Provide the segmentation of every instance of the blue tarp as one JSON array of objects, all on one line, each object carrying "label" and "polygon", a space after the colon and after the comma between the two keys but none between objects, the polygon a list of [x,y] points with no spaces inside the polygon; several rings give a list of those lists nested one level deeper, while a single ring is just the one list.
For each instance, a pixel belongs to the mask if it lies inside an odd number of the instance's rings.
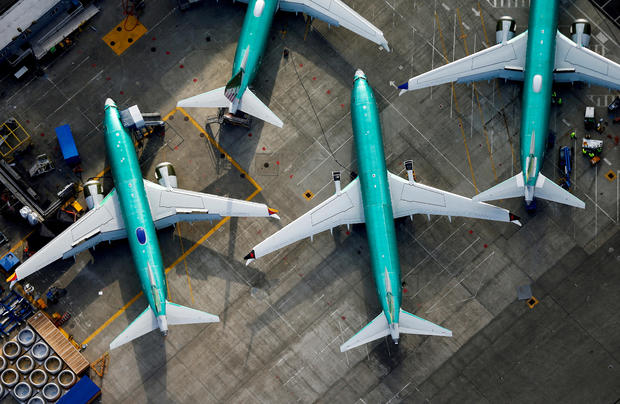
[{"label": "blue tarp", "polygon": [[70,127],[68,124],[55,128],[55,130],[62,154],[64,159],[67,163],[71,165],[76,164],[80,162],[80,158],[73,137]]},{"label": "blue tarp", "polygon": [[91,402],[95,398],[100,395],[101,390],[88,376],[84,376],[65,394],[57,401],[57,404],[86,404]]},{"label": "blue tarp", "polygon": [[20,263],[20,261],[13,253],[9,252],[9,253],[5,255],[1,260],[0,258],[0,265],[4,270],[8,272],[18,264]]}]

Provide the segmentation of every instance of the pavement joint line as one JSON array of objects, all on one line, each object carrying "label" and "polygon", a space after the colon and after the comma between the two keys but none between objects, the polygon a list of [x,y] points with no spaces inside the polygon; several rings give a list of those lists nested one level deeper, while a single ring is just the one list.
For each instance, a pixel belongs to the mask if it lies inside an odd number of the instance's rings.
[{"label": "pavement joint line", "polygon": [[468,183],[475,187],[475,186],[470,180],[470,179],[465,176],[463,172],[454,165],[450,159],[444,154],[416,127],[406,116],[402,114],[403,113],[379,91],[375,88],[375,92],[383,97],[386,101],[401,117],[403,119],[421,136],[430,144],[433,149],[447,161],[449,165],[453,167]]},{"label": "pavement joint line", "polygon": [[[311,175],[317,170],[327,161],[331,158],[332,159],[333,159],[336,153],[343,147],[352,139],[353,139],[353,135],[351,135],[345,142],[336,149],[325,158],[318,165],[299,181],[296,185],[298,186],[302,183]],[[316,141],[320,144],[320,143],[317,139]]]},{"label": "pavement joint line", "polygon": [[[479,193],[477,186],[473,167],[464,129],[464,125],[459,108],[454,82],[451,83],[452,96],[454,103],[454,108],[456,112],[460,130],[461,131],[465,148],[467,160],[469,166],[474,188],[475,188],[476,194]],[[447,52],[444,39],[441,28],[438,15],[439,14],[435,13],[435,18],[437,21],[437,30],[438,30],[443,51],[443,55],[446,65],[450,63],[447,57]]]},{"label": "pavement joint line", "polygon": [[[461,285],[464,280],[476,271],[489,259],[495,255],[495,251],[493,251],[477,265],[468,273],[465,275],[432,305],[424,313],[430,313],[436,310],[435,307],[449,294],[458,286]],[[464,301],[469,300],[477,295],[477,292],[474,294],[468,291],[472,296]],[[455,304],[463,303],[461,302]],[[466,287],[463,288],[467,289]]]},{"label": "pavement joint line", "polygon": [[[204,131],[190,115],[181,108],[175,108],[161,119],[165,121],[177,111],[188,117],[188,120],[202,132],[205,136],[221,153],[225,154],[226,158],[240,171],[245,174],[245,178],[249,180],[256,188],[246,200],[250,202],[262,189],[239,165],[209,134]],[[184,252],[170,265],[165,269],[164,274],[166,275],[198,247],[201,245],[227,222],[230,220],[230,217],[223,217],[220,221],[189,248]],[[87,344],[91,341],[125,311],[143,295],[141,291],[109,318],[83,341],[83,344]],[[101,176],[110,168],[108,167],[98,175]]]}]

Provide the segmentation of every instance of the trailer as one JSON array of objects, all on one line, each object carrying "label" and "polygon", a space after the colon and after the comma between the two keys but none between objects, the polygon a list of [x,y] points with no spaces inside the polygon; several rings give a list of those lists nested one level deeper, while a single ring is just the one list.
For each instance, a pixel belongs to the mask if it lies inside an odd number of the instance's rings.
[{"label": "trailer", "polygon": [[55,130],[61,151],[64,159],[66,163],[72,166],[79,164],[81,160],[69,125],[66,124],[55,128]]}]

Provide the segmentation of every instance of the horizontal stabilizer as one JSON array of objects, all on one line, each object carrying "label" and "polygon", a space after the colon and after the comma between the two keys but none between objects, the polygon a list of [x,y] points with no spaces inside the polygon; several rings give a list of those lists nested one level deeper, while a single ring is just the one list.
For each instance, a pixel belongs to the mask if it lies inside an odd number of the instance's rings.
[{"label": "horizontal stabilizer", "polygon": [[119,347],[158,328],[158,324],[156,316],[149,306],[127,327],[127,328],[110,343],[110,348],[111,350]]},{"label": "horizontal stabilizer", "polygon": [[213,90],[188,98],[181,100],[177,102],[177,107],[185,107],[208,108],[218,108],[229,107],[231,103],[229,99],[226,98],[225,93],[225,86],[217,89]]},{"label": "horizontal stabilizer", "polygon": [[523,176],[522,172],[506,180],[495,186],[474,196],[471,200],[478,201],[488,201],[518,197],[523,197],[525,194]]},{"label": "horizontal stabilizer", "polygon": [[249,89],[246,89],[243,94],[238,109],[262,120],[278,127],[283,127],[283,122]]},{"label": "horizontal stabilizer", "polygon": [[346,342],[340,346],[340,351],[343,352],[389,335],[390,331],[386,316],[382,311],[373,321],[368,324]]},{"label": "horizontal stabilizer", "polygon": [[401,309],[399,317],[399,331],[406,334],[429,335],[451,337],[453,332],[437,325],[429,321],[416,316]]},{"label": "horizontal stabilizer", "polygon": [[431,322],[400,309],[399,318],[399,324],[393,324],[391,329],[386,316],[383,311],[371,322],[350,339],[340,346],[341,353],[343,352],[381,338],[391,334],[393,339],[397,342],[399,333],[451,337],[452,332]]},{"label": "horizontal stabilizer", "polygon": [[219,322],[220,320],[218,316],[201,311],[176,304],[170,302],[166,302],[166,315],[169,325],[204,323]]},{"label": "horizontal stabilizer", "polygon": [[554,182],[545,177],[540,172],[539,174],[534,193],[535,197],[583,209],[585,208],[585,203],[563,188]]}]

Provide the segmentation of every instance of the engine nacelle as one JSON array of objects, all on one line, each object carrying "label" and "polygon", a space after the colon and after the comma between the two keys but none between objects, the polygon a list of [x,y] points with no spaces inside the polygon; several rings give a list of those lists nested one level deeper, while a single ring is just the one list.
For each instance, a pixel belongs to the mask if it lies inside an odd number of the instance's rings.
[{"label": "engine nacelle", "polygon": [[156,166],[155,171],[155,175],[157,180],[160,185],[166,187],[177,188],[177,178],[174,167],[171,163],[167,162],[162,162]]},{"label": "engine nacelle", "polygon": [[497,21],[496,28],[496,42],[497,44],[506,42],[513,38],[516,34],[516,22],[512,17],[508,16],[503,16]]},{"label": "engine nacelle", "polygon": [[88,210],[91,210],[102,202],[104,198],[103,192],[103,188],[102,183],[98,180],[94,179],[88,181],[83,185],[85,198]]},{"label": "engine nacelle", "polygon": [[577,45],[588,48],[589,46],[591,34],[591,25],[587,20],[583,19],[577,19],[571,24],[570,31],[571,38]]}]

